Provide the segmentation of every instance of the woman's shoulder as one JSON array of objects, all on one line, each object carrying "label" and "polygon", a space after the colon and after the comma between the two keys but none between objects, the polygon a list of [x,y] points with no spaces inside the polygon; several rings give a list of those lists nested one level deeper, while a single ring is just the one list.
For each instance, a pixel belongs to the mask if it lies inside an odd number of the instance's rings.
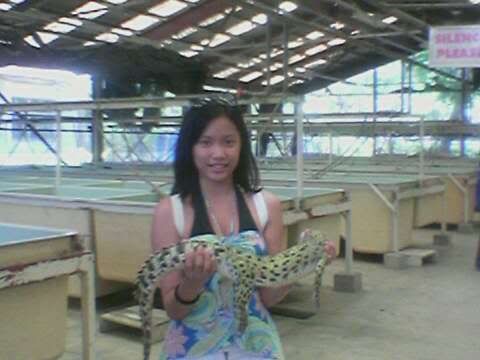
[{"label": "woman's shoulder", "polygon": [[268,207],[275,206],[280,206],[280,200],[277,195],[276,195],[270,191],[263,189],[261,189],[260,192],[262,194],[266,204]]},{"label": "woman's shoulder", "polygon": [[[177,227],[185,220],[177,220],[179,219],[183,219],[183,207],[186,200],[182,200],[178,195],[177,200],[172,200],[172,196],[166,196],[157,203],[155,207],[153,219],[153,226],[154,230],[153,235],[153,248],[158,249],[178,243],[180,240],[180,236],[179,234],[184,232]],[[184,225],[180,225],[182,229]]]},{"label": "woman's shoulder", "polygon": [[159,200],[155,207],[155,215],[164,215],[171,212],[172,208],[172,203],[171,205],[172,199],[171,201],[171,196],[166,196],[168,197],[163,197],[163,198]]},{"label": "woman's shoulder", "polygon": [[190,197],[188,195],[186,198],[182,198],[179,194],[175,194],[167,196],[159,200],[155,207],[155,213],[160,213],[162,214],[171,212],[174,203],[180,204],[183,206],[189,206],[191,203]]},{"label": "woman's shoulder", "polygon": [[[281,203],[279,198],[273,193],[265,189],[261,189],[261,190],[254,192],[247,193],[248,198],[254,203],[258,211],[258,207],[262,208],[264,206],[267,214],[272,213],[276,213],[281,211]],[[260,197],[256,199],[255,197]],[[263,203],[264,205],[262,205],[262,201]]]}]

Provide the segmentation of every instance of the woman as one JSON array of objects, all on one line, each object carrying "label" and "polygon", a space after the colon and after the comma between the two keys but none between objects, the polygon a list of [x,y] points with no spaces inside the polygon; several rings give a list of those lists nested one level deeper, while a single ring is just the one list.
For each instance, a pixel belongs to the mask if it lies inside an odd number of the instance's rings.
[{"label": "woman", "polygon": [[[258,171],[251,149],[249,137],[240,109],[220,100],[207,99],[192,107],[185,115],[177,142],[174,166],[175,181],[171,197],[163,199],[156,207],[153,226],[152,241],[153,250],[158,250],[196,236],[207,234],[217,234],[219,240],[233,246],[239,246],[258,255],[276,254],[286,248],[286,241],[283,236],[282,212],[280,202],[273,194],[259,189]],[[248,327],[242,335],[237,335],[233,312],[233,294],[231,286],[222,281],[216,271],[216,263],[211,253],[203,249],[188,254],[183,271],[172,272],[163,278],[159,283],[166,312],[172,320],[168,329],[161,359],[284,359],[277,330],[266,308],[278,303],[287,293],[287,287],[256,289],[248,305]]]}]

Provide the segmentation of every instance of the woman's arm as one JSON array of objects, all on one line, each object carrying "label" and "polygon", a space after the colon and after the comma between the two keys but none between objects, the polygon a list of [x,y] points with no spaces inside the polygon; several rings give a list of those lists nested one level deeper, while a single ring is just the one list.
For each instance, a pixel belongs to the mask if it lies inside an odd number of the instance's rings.
[{"label": "woman's arm", "polygon": [[[207,280],[216,270],[216,263],[211,253],[204,249],[200,249],[187,255],[184,270],[171,272],[160,279],[159,284],[165,310],[170,318],[178,320],[182,319],[190,313],[191,305],[184,304],[195,300],[201,293]],[[157,251],[176,244],[181,241],[174,224],[172,207],[170,198],[167,197],[161,200],[155,209],[152,227],[152,231],[151,242],[153,251]],[[183,304],[178,301],[178,297],[183,300]]]},{"label": "woman's arm", "polygon": [[[279,253],[287,248],[287,241],[284,237],[283,213],[279,199],[274,195],[264,190],[264,195],[269,215],[269,220],[264,230],[263,234],[269,255],[273,255]],[[288,292],[290,285],[279,287],[267,287],[258,289],[263,304],[267,307],[273,306],[282,300]]]}]

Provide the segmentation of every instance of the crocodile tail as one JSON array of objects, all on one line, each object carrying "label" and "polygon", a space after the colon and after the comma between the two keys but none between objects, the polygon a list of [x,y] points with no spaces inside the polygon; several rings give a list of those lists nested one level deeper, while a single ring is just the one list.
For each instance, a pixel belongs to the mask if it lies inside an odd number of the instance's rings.
[{"label": "crocodile tail", "polygon": [[155,253],[148,258],[143,265],[136,278],[136,289],[134,293],[139,305],[139,313],[142,325],[143,335],[143,360],[149,360],[151,349],[151,337],[152,319],[153,297],[155,288],[159,278],[171,271],[182,266],[185,260],[184,247],[182,243],[177,245],[167,248]]},{"label": "crocodile tail", "polygon": [[185,263],[186,253],[197,246],[206,246],[206,243],[188,241],[179,243],[175,245],[161,250],[153,254],[146,260],[138,274],[136,280],[136,289],[134,294],[139,304],[139,313],[142,325],[143,332],[144,360],[148,360],[151,349],[151,335],[152,319],[153,297],[157,282],[161,277],[174,270],[181,269]]}]

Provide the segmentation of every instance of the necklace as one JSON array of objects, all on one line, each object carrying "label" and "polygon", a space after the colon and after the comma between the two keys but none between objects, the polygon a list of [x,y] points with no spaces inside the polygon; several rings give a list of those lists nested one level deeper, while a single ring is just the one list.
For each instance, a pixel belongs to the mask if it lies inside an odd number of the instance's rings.
[{"label": "necklace", "polygon": [[[208,215],[212,221],[212,224],[214,228],[214,231],[223,236],[225,236],[228,234],[224,234],[222,230],[218,220],[214,212],[209,200],[207,196],[203,195]],[[229,236],[233,235],[235,227],[235,218],[237,206],[237,201],[235,191],[233,194],[233,205],[230,224],[230,233],[227,235]]]}]

